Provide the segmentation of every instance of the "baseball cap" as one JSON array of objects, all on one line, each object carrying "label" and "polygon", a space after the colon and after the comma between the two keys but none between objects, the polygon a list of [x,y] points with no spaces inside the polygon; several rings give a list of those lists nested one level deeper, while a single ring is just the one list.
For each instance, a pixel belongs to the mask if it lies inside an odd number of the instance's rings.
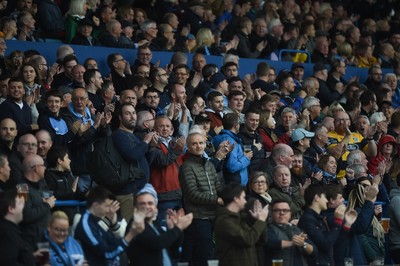
[{"label": "baseball cap", "polygon": [[314,137],[315,133],[311,132],[308,131],[302,128],[298,128],[294,130],[291,136],[293,142],[295,142],[301,140],[305,138],[310,138]]}]

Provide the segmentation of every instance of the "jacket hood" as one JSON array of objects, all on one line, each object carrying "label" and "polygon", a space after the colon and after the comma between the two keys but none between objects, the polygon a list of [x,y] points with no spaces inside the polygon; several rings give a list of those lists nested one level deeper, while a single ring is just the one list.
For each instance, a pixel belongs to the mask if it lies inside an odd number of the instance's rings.
[{"label": "jacket hood", "polygon": [[380,150],[381,152],[381,148],[382,148],[384,144],[390,143],[393,144],[395,149],[396,149],[397,144],[396,140],[393,136],[389,135],[385,135],[381,137],[377,147],[379,152]]}]

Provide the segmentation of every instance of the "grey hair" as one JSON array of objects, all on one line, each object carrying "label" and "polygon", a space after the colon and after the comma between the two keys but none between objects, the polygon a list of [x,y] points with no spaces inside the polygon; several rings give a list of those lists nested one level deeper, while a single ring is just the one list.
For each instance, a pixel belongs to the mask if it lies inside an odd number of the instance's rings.
[{"label": "grey hair", "polygon": [[284,113],[288,113],[289,112],[293,114],[295,116],[296,116],[296,112],[293,108],[289,107],[285,107],[282,111],[281,113],[281,117],[282,117]]},{"label": "grey hair", "polygon": [[396,74],[392,73],[389,73],[385,74],[385,75],[383,79],[383,80],[386,84],[388,78],[391,77],[393,77],[397,79],[397,78]]},{"label": "grey hair", "polygon": [[372,114],[370,118],[370,122],[373,127],[376,123],[380,122],[385,121],[386,121],[386,118],[384,114],[382,113],[384,112],[376,112]]},{"label": "grey hair", "polygon": [[363,153],[362,151],[357,149],[357,150],[350,151],[349,155],[347,157],[347,164],[350,165],[354,164],[357,162],[355,161],[360,162],[361,162],[361,158],[360,154]]},{"label": "grey hair", "polygon": [[156,26],[156,22],[152,20],[151,20],[148,19],[144,21],[140,26],[141,31],[145,32],[146,31],[150,28],[151,28],[152,24],[155,24]]},{"label": "grey hair", "polygon": [[271,32],[273,28],[277,26],[278,25],[282,24],[279,18],[274,18],[276,19],[272,19],[268,24],[267,29],[268,27],[268,32]]},{"label": "grey hair", "polygon": [[371,125],[370,118],[369,120],[368,116],[364,115],[361,115],[357,117],[357,121],[361,118],[367,119],[366,120],[368,125]]},{"label": "grey hair", "polygon": [[357,179],[363,176],[360,174],[364,171],[362,170],[366,170],[365,166],[359,163],[355,163],[348,166],[348,168],[352,169],[354,172],[354,178]]},{"label": "grey hair", "polygon": [[319,99],[313,96],[309,96],[305,98],[304,99],[302,104],[302,108],[303,110],[311,107],[312,106],[317,105],[321,104],[320,103]]}]

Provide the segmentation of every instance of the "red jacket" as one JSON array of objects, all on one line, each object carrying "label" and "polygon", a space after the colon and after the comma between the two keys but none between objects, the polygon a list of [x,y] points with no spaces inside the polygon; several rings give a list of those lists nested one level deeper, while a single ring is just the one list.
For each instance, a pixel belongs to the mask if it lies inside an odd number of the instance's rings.
[{"label": "red jacket", "polygon": [[[158,194],[160,194],[178,190],[181,190],[178,176],[179,172],[179,167],[182,165],[183,161],[182,159],[183,155],[179,155],[175,161],[163,167],[153,166],[151,167],[150,182],[153,186]],[[169,152],[167,147],[163,144],[158,144],[158,148],[166,155]]]}]

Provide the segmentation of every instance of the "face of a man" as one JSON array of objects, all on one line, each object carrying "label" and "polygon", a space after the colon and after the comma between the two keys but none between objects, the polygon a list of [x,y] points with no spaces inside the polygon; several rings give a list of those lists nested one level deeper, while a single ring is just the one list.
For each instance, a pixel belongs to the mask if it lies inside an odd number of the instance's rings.
[{"label": "face of a man", "polygon": [[222,112],[223,110],[223,96],[218,96],[216,97],[215,97],[209,102],[210,106],[211,109],[216,112]]},{"label": "face of a man", "polygon": [[121,124],[127,129],[130,130],[134,130],[135,126],[136,126],[137,116],[136,112],[133,106],[124,106],[121,113],[120,120]]},{"label": "face of a man", "polygon": [[206,63],[206,61],[203,55],[199,54],[193,58],[192,65],[193,70],[197,72],[201,72]]},{"label": "face of a man", "polygon": [[379,68],[373,68],[371,71],[371,72],[370,76],[373,81],[379,83],[382,81],[382,70]]},{"label": "face of a man", "polygon": [[96,72],[93,78],[92,77],[92,81],[94,85],[97,89],[101,89],[101,87],[104,82],[103,80],[100,72],[96,71]]},{"label": "face of a man", "polygon": [[28,157],[26,156],[37,154],[37,146],[38,148],[37,140],[33,135],[27,134],[29,135],[22,136],[19,141],[19,144],[17,145],[17,149],[23,157],[24,158]]},{"label": "face of a man", "polygon": [[341,194],[337,194],[335,199],[330,199],[329,202],[329,208],[336,208],[342,204],[343,204],[344,200],[343,195]]},{"label": "face of a man", "polygon": [[199,134],[195,134],[190,136],[189,137],[187,145],[188,151],[191,154],[199,156],[203,155],[206,144],[204,136],[203,136]]},{"label": "face of a man", "polygon": [[247,201],[246,200],[246,196],[244,191],[242,191],[239,198],[236,199],[236,203],[241,211],[242,210],[243,210]]},{"label": "face of a man", "polygon": [[270,101],[272,102],[268,102],[262,105],[261,108],[263,110],[267,110],[271,112],[272,114],[272,116],[274,116],[276,112],[277,106],[276,102],[274,101]]},{"label": "face of a man", "polygon": [[66,62],[66,64],[64,68],[65,71],[65,75],[70,78],[74,78],[72,71],[74,66],[77,65],[77,61],[73,60]]},{"label": "face of a man", "polygon": [[236,95],[231,98],[228,103],[229,108],[233,109],[232,110],[237,112],[240,113],[242,112],[244,105],[244,96],[242,95]]},{"label": "face of a man", "polygon": [[285,129],[290,127],[290,126],[296,122],[296,118],[295,115],[291,112],[286,112],[281,115],[281,120],[282,124],[285,128]]},{"label": "face of a man", "polygon": [[275,184],[280,188],[286,189],[284,188],[289,188],[291,181],[291,176],[289,168],[283,167],[279,169],[278,169],[275,174],[274,179]]},{"label": "face of a man", "polygon": [[95,202],[93,206],[94,206],[94,208],[95,216],[99,218],[104,218],[107,213],[107,211],[108,213],[112,203],[112,200],[110,199],[106,199],[105,201],[101,203]]},{"label": "face of a man", "polygon": [[17,132],[16,124],[13,120],[9,119],[5,119],[1,121],[0,128],[0,136],[1,140],[7,142],[7,143],[12,142],[14,141],[16,136],[17,136],[18,130]]},{"label": "face of a man", "polygon": [[244,91],[243,90],[243,86],[241,81],[240,80],[238,81],[232,81],[229,85],[229,91],[234,90]]},{"label": "face of a man", "polygon": [[182,102],[186,103],[187,96],[186,93],[185,87],[184,87],[181,85],[175,85],[174,92],[173,91],[172,96],[175,102],[178,103],[182,103]]},{"label": "face of a man", "polygon": [[136,93],[132,90],[128,90],[124,92],[122,96],[121,94],[120,100],[121,104],[128,103],[132,104],[135,107],[137,103],[137,97]]},{"label": "face of a man", "polygon": [[178,84],[185,85],[187,80],[189,76],[188,75],[187,69],[183,68],[178,68],[180,69],[176,69],[174,73],[175,80]]},{"label": "face of a man", "polygon": [[150,194],[146,193],[137,197],[136,201],[136,205],[138,209],[144,211],[146,214],[145,220],[155,220],[157,216],[157,207],[155,203],[155,198]]},{"label": "face of a man", "polygon": [[255,32],[257,36],[261,37],[265,37],[265,36],[267,33],[267,26],[265,22],[265,21],[260,20],[259,22],[258,20],[256,24],[255,22],[254,28],[254,32]]},{"label": "face of a man", "polygon": [[283,202],[281,203],[277,203],[273,205],[272,210],[272,219],[274,223],[281,224],[288,224],[291,218],[291,212],[290,207],[288,203]]},{"label": "face of a man", "polygon": [[87,94],[85,90],[81,88],[77,88],[79,89],[75,89],[72,96],[72,101],[74,109],[77,113],[84,113],[87,103],[88,99]]},{"label": "face of a man", "polygon": [[295,68],[293,71],[292,70],[294,78],[299,81],[302,81],[304,76],[304,69],[300,67]]},{"label": "face of a man", "polygon": [[347,113],[343,112],[337,112],[335,116],[334,121],[335,131],[340,134],[344,134],[345,130],[350,126],[350,119]]},{"label": "face of a man", "polygon": [[259,121],[260,115],[255,113],[250,113],[246,115],[245,124],[246,128],[250,131],[248,132],[255,132],[257,129],[259,125]]},{"label": "face of a man", "polygon": [[155,127],[156,132],[158,132],[162,137],[167,138],[173,135],[173,127],[171,121],[167,118],[161,118],[157,120]]},{"label": "face of a man", "polygon": [[13,99],[11,100],[18,101],[16,102],[22,101],[23,97],[25,94],[25,89],[23,88],[23,84],[22,82],[14,81],[16,82],[11,82],[9,85],[9,96]]},{"label": "face of a man", "polygon": [[150,73],[150,68],[148,66],[144,65],[137,67],[136,73],[138,76],[142,76],[143,77],[148,78]]},{"label": "face of a man", "polygon": [[50,239],[54,241],[55,243],[60,245],[64,243],[68,237],[69,223],[67,219],[55,219],[53,223],[52,224],[48,226],[48,230]]},{"label": "face of a man", "polygon": [[357,119],[356,125],[356,129],[361,135],[366,136],[369,130],[370,126],[368,120],[367,122],[367,118],[361,117]]},{"label": "face of a man", "polygon": [[158,92],[148,92],[146,96],[144,97],[144,101],[145,105],[151,108],[155,109],[157,108],[160,101],[160,99],[157,93]]},{"label": "face of a man", "polygon": [[80,32],[82,36],[86,37],[86,38],[91,36],[93,29],[93,27],[89,25],[83,25],[78,27],[78,31]]},{"label": "face of a man", "polygon": [[48,152],[52,146],[52,143],[50,135],[44,132],[38,132],[36,135],[36,137],[38,144],[37,154],[42,157],[44,158],[46,157]]},{"label": "face of a man", "polygon": [[328,131],[325,126],[324,128],[323,126],[323,128],[318,136],[317,136],[320,142],[324,145],[326,145],[328,142],[329,134],[328,136]]},{"label": "face of a man", "polygon": [[227,78],[233,77],[237,77],[238,75],[238,68],[235,66],[230,66],[225,69],[225,74]]},{"label": "face of a man", "polygon": [[83,66],[79,65],[78,65],[74,67],[73,68],[72,72],[73,78],[74,80],[80,83],[84,83],[84,81],[83,76],[85,72],[85,68]]},{"label": "face of a man", "polygon": [[149,65],[150,67],[150,63],[152,58],[152,54],[150,49],[148,48],[144,49],[140,49],[138,53],[138,59],[142,64]]}]

